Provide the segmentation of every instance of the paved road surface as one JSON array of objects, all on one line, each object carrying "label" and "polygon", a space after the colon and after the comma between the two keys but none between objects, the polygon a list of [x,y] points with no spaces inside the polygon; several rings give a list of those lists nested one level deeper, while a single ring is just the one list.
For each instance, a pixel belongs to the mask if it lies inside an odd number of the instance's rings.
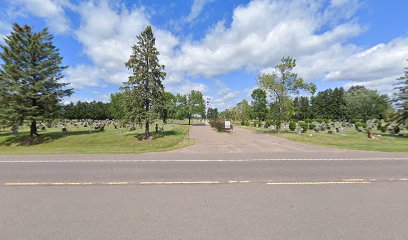
[{"label": "paved road surface", "polygon": [[340,150],[294,143],[267,135],[261,135],[255,140],[254,133],[237,128],[233,134],[217,134],[207,127],[195,126],[190,134],[198,143],[188,148],[164,153],[133,155],[88,155],[0,156],[0,239],[314,239],[408,239],[408,155],[404,153],[384,153]]}]

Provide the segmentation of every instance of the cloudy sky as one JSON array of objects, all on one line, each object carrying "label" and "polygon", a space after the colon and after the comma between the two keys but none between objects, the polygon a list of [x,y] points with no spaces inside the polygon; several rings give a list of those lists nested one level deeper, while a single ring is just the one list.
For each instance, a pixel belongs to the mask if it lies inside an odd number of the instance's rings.
[{"label": "cloudy sky", "polygon": [[351,0],[252,0],[134,0],[101,1],[61,0],[0,0],[0,39],[9,34],[12,23],[33,25],[37,31],[47,26],[55,36],[55,43],[64,58],[64,64],[71,66],[65,73],[65,79],[75,90],[75,95],[66,101],[87,100],[108,100],[110,93],[117,91],[129,74],[124,66],[137,35],[149,24],[153,27],[161,63],[166,66],[167,77],[164,83],[168,91],[185,93],[193,89],[199,90],[212,99],[211,105],[223,109],[233,105],[244,98],[248,98],[250,93],[256,86],[256,78],[259,73],[270,71],[284,56],[293,56],[298,62],[296,72],[308,82],[314,82],[320,90],[338,86],[347,87],[360,84],[376,89],[383,93],[391,93],[394,80],[402,74],[404,66],[408,66],[408,30],[406,14],[408,0],[371,0],[367,1]]}]

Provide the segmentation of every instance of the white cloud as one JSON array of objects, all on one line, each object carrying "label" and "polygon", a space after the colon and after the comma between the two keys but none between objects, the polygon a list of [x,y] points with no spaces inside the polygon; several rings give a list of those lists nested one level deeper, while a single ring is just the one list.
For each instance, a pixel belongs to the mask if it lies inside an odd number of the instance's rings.
[{"label": "white cloud", "polygon": [[105,77],[106,73],[102,70],[98,68],[92,66],[84,65],[80,64],[82,65],[76,65],[78,66],[68,68],[65,72],[67,76],[65,77],[64,82],[68,82],[70,83],[69,87],[77,89],[83,89],[83,88],[88,86],[93,87],[99,86],[102,82],[101,80]]},{"label": "white cloud", "polygon": [[[246,5],[239,6],[234,11],[231,25],[227,27],[222,20],[213,27],[203,39],[199,41],[186,42],[181,45],[180,52],[174,60],[175,70],[187,72],[193,76],[199,76],[212,77],[232,71],[242,69],[254,70],[274,66],[282,56],[290,55],[299,58],[324,52],[328,49],[337,47],[349,38],[359,34],[364,29],[352,19],[329,28],[325,32],[320,32],[329,22],[321,13],[322,4],[318,1],[278,1],[256,0]],[[349,12],[337,14],[348,19]],[[331,6],[331,11],[335,11],[335,6]]]},{"label": "white cloud", "polygon": [[349,80],[359,82],[377,81],[387,77],[397,75],[404,67],[405,61],[408,57],[408,37],[403,38],[399,38],[387,43],[381,43],[366,50],[360,51],[352,55],[345,57],[343,62],[335,65],[337,66],[332,66],[332,70],[325,75],[325,79],[329,81],[334,80]]},{"label": "white cloud", "polygon": [[47,24],[52,31],[59,33],[65,32],[69,30],[69,21],[65,15],[63,7],[65,3],[68,5],[68,2],[64,1],[52,0],[9,0],[9,2],[13,8],[10,10],[12,14],[17,15],[25,14],[29,14],[33,16],[44,18]]},{"label": "white cloud", "polygon": [[351,87],[351,86],[362,85],[367,87],[373,89],[377,90],[379,93],[384,94],[391,94],[394,90],[394,84],[396,83],[396,79],[401,75],[395,75],[393,76],[386,77],[378,79],[377,79],[370,81],[352,82],[346,83],[344,87],[347,89]]},{"label": "white cloud", "polygon": [[232,107],[236,102],[240,100],[241,95],[242,91],[236,91],[231,89],[221,81],[220,80],[216,80],[215,82],[217,90],[214,95],[209,95],[210,101],[210,107],[215,108],[222,111],[223,110]]},{"label": "white cloud", "polygon": [[194,0],[193,5],[192,4],[191,10],[189,14],[185,19],[186,21],[190,23],[194,21],[198,18],[202,11],[204,6],[210,1],[208,0]]},{"label": "white cloud", "polygon": [[[85,69],[91,72],[89,76],[94,77],[94,81],[88,82],[86,77],[80,78],[76,77],[75,86],[83,87],[92,84],[99,84],[104,81],[120,85],[126,80],[131,73],[125,68],[124,64],[129,58],[131,54],[131,46],[137,41],[136,36],[140,34],[147,25],[151,25],[149,17],[142,8],[134,8],[130,9],[123,5],[113,5],[106,1],[101,1],[97,3],[93,2],[84,2],[77,8],[81,19],[79,29],[75,32],[78,40],[84,45],[84,53],[90,58],[95,66]],[[167,77],[164,83],[169,90],[174,92],[187,93],[194,89],[205,92],[209,89],[205,84],[193,82],[187,78],[184,73],[176,71],[172,68],[175,48],[180,44],[180,40],[168,31],[153,26],[153,30],[156,38],[156,45],[160,53],[159,57],[160,63],[166,66]],[[74,73],[83,71],[83,65],[72,69],[73,74]],[[68,80],[73,79],[69,72]]]},{"label": "white cloud", "polygon": [[[363,3],[358,0],[331,0],[329,4],[323,1],[294,0],[290,1],[255,0],[234,9],[230,25],[223,20],[211,27],[202,39],[183,39],[168,31],[153,25],[161,65],[165,64],[168,75],[163,84],[172,91],[185,93],[193,89],[208,92],[208,85],[201,83],[197,83],[192,80],[196,77],[205,77],[211,79],[223,74],[238,70],[246,70],[255,73],[259,71],[270,71],[280,60],[283,56],[292,56],[298,59],[297,72],[308,81],[316,80],[335,81],[344,80],[349,82],[347,86],[356,82],[372,87],[386,89],[392,78],[401,72],[404,60],[408,58],[408,37],[403,37],[365,49],[347,42],[351,38],[357,36],[366,30],[354,17],[355,13]],[[65,17],[63,7],[67,7],[77,12],[80,17],[80,27],[74,31],[77,39],[83,46],[84,53],[92,61],[93,66],[80,65],[72,67],[67,71],[67,78],[77,87],[94,86],[108,82],[119,85],[126,80],[129,74],[124,65],[131,53],[131,46],[136,42],[136,37],[147,25],[151,25],[150,17],[141,6],[130,8],[122,4],[105,0],[80,2],[78,6],[65,1],[45,0],[38,5],[39,0],[16,0],[30,13],[44,18],[52,24],[56,24],[58,30],[69,24]],[[181,20],[192,23],[199,17],[207,0],[195,0],[190,13]],[[232,90],[228,89],[222,94],[213,92],[220,106],[225,106],[237,96]],[[35,10],[44,4],[45,9]],[[55,18],[55,23],[50,22]]]}]

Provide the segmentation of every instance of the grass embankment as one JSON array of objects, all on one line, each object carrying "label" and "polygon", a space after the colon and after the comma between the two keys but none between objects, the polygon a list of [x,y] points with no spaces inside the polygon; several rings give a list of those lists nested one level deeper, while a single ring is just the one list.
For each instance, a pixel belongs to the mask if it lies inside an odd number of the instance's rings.
[{"label": "grass embankment", "polygon": [[340,133],[328,134],[327,130],[316,133],[312,133],[310,129],[305,133],[299,134],[296,132],[286,131],[277,132],[273,130],[264,129],[260,128],[243,126],[236,124],[236,126],[260,132],[269,134],[302,143],[346,149],[363,150],[373,151],[394,152],[408,152],[408,131],[402,131],[403,136],[397,135],[384,134],[376,130],[372,130],[375,138],[371,139],[367,137],[367,133],[363,132],[358,132],[353,128],[347,128]]},{"label": "grass embankment", "polygon": [[[90,154],[129,153],[137,153],[154,152],[171,150],[187,146],[193,144],[192,140],[188,139],[187,134],[189,130],[190,126],[186,125],[170,124],[166,124],[163,132],[153,133],[151,139],[147,140],[139,140],[144,133],[144,129],[139,129],[134,131],[130,131],[126,129],[116,129],[112,126],[105,127],[105,131],[99,131],[91,128],[67,126],[68,132],[64,134],[60,128],[55,128],[47,129],[46,132],[42,132],[38,137],[33,138],[28,135],[28,129],[21,129],[19,135],[12,135],[10,131],[4,131],[0,132],[0,154],[80,154]],[[150,131],[154,131],[153,124]]]}]

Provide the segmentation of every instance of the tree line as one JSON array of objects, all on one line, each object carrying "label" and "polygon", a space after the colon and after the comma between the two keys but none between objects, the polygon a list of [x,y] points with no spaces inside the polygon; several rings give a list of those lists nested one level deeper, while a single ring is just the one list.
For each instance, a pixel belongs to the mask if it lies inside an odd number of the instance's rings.
[{"label": "tree line", "polygon": [[[326,89],[315,94],[316,88],[313,84],[308,84],[293,71],[296,64],[296,60],[290,57],[282,58],[281,63],[276,66],[274,72],[270,74],[262,74],[258,76],[258,88],[254,90],[251,95],[251,103],[244,99],[233,107],[221,112],[220,116],[225,119],[238,120],[243,123],[249,120],[266,121],[271,125],[275,125],[279,129],[282,123],[292,120],[296,120],[301,121],[315,119],[326,119],[344,121],[353,121],[357,120],[365,122],[370,119],[383,119],[386,121],[392,120],[402,124],[406,124],[407,119],[408,70],[405,68],[405,76],[399,78],[396,87],[397,92],[394,99],[390,99],[388,95],[384,94],[380,94],[375,90],[369,89],[363,86],[352,86],[347,91],[343,88]],[[304,93],[304,96],[299,96],[299,93]],[[398,103],[393,106],[392,101]]]},{"label": "tree line", "polygon": [[[191,119],[195,117],[205,118],[205,104],[203,95],[200,91],[193,90],[189,93],[183,95],[179,93],[175,95],[170,92],[164,92],[159,106],[156,106],[155,111],[151,113],[154,115],[153,119],[160,119],[166,124],[168,119],[176,119],[180,120],[187,119],[189,120],[189,124],[191,124]],[[125,110],[133,107],[126,103],[127,96],[125,91],[111,94],[110,107],[110,112],[111,116],[115,119],[130,120],[130,122],[139,122],[137,121],[131,120],[136,116]]]},{"label": "tree line", "polygon": [[[132,52],[128,60],[124,64],[131,74],[123,84],[120,92],[112,94],[110,103],[94,102],[78,102],[62,106],[63,98],[71,95],[74,91],[63,80],[63,71],[68,67],[63,65],[59,50],[53,44],[53,37],[46,28],[36,33],[31,26],[14,24],[11,33],[4,38],[4,45],[0,45],[1,50],[0,55],[1,62],[0,73],[0,127],[15,127],[28,123],[30,127],[30,135],[37,136],[37,121],[49,121],[57,117],[105,119],[110,118],[120,119],[129,123],[145,126],[145,137],[149,139],[149,125],[157,119],[161,119],[165,122],[169,119],[191,119],[196,116],[206,117],[205,101],[201,92],[194,90],[185,95],[166,92],[162,83],[166,76],[165,67],[159,63],[158,57],[159,53],[155,45],[155,38],[151,27],[147,26],[143,32],[137,36],[137,42],[132,47]],[[218,109],[208,108],[207,117],[212,118],[223,118],[246,121],[253,119],[260,121],[270,120],[279,128],[282,123],[294,119],[320,118],[333,119],[350,119],[355,118],[364,119],[390,117],[399,124],[406,124],[408,117],[408,68],[405,68],[405,74],[398,79],[391,105],[387,96],[361,86],[353,87],[346,91],[342,88],[330,89],[318,92],[315,96],[316,86],[312,83],[307,83],[293,71],[297,61],[290,57],[284,57],[271,73],[260,74],[257,79],[258,88],[252,92],[250,103],[244,99],[234,107],[218,114]],[[312,96],[295,97],[308,94]]]}]

